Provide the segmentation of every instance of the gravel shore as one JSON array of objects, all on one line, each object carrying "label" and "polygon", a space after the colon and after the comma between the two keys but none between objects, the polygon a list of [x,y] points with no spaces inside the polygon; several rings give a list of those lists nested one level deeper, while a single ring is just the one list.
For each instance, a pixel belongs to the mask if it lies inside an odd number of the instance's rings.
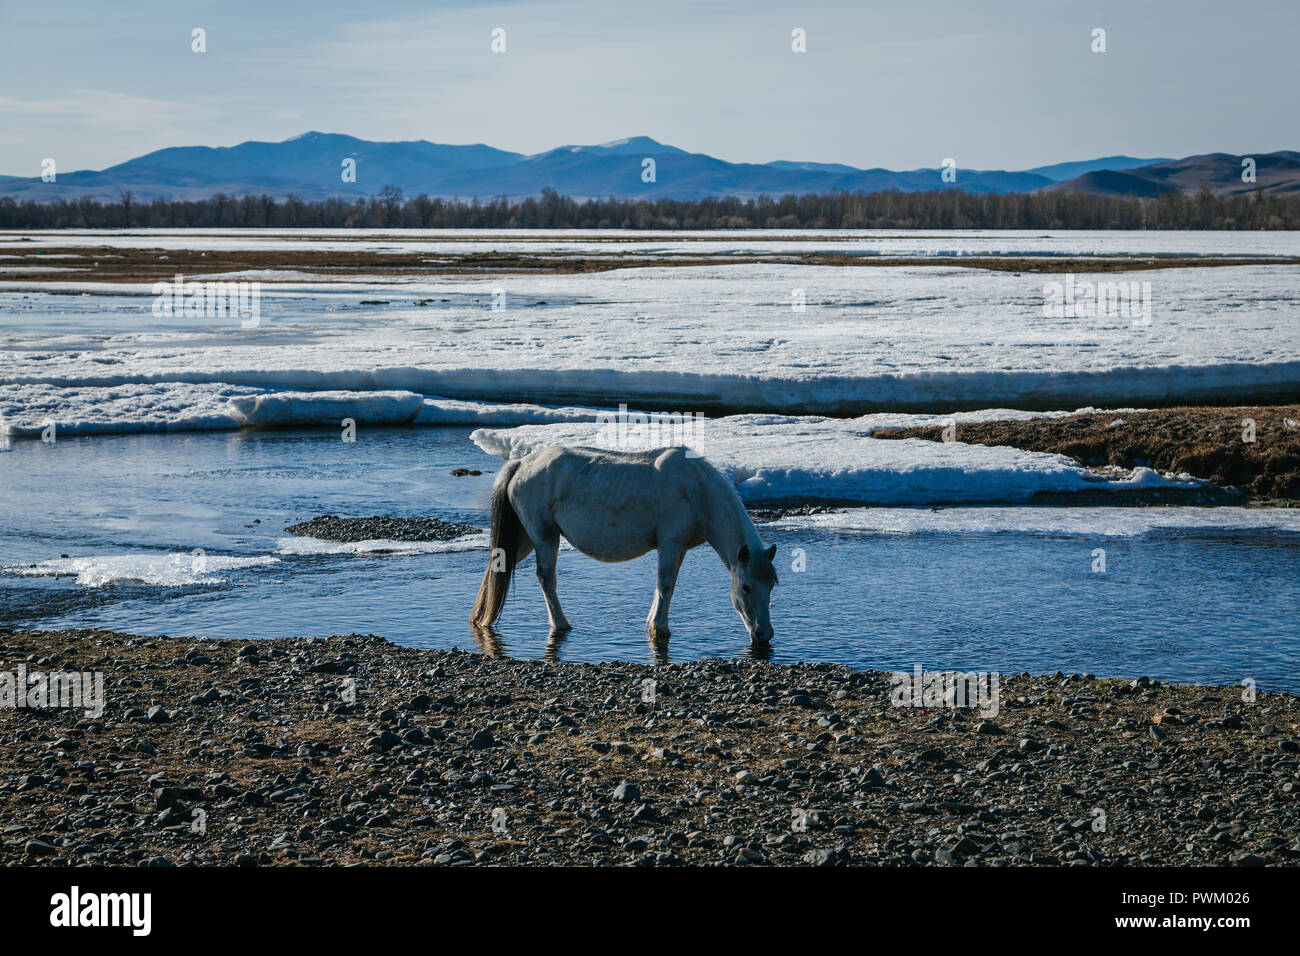
[{"label": "gravel shore", "polygon": [[409,517],[375,516],[351,518],[342,518],[332,515],[324,515],[286,527],[284,531],[299,536],[347,543],[374,540],[421,541],[447,541],[482,530],[472,525],[447,521],[434,517]]},{"label": "gravel shore", "polygon": [[0,861],[8,865],[673,864],[706,865],[1294,865],[1300,861],[1300,697],[1222,688],[1073,676],[1002,675],[999,713],[892,706],[890,675],[822,664],[779,665],[749,659],[700,661],[662,666],[521,661],[399,647],[373,636],[234,641],[129,636],[96,630],[0,631],[0,670],[102,672],[106,705],[101,717],[66,709],[0,709]]}]

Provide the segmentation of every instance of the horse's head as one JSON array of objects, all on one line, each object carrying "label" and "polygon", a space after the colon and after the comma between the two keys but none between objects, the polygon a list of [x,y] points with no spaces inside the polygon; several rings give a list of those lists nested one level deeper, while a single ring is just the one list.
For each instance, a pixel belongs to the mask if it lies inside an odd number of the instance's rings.
[{"label": "horse's head", "polygon": [[732,579],[731,592],[732,602],[747,627],[752,642],[768,643],[774,634],[770,621],[770,602],[772,589],[779,581],[772,561],[776,552],[775,544],[762,552],[752,553],[747,545],[742,545],[731,571]]}]

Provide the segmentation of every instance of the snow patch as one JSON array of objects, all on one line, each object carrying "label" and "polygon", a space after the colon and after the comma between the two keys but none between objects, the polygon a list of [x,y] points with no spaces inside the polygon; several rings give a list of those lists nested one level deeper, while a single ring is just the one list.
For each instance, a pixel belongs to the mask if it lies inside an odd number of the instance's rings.
[{"label": "snow patch", "polygon": [[[858,419],[740,415],[705,421],[693,449],[734,482],[744,500],[754,503],[793,503],[813,501],[851,501],[887,505],[1026,501],[1039,492],[1121,491],[1166,487],[1195,487],[1199,482],[1160,476],[1149,468],[1109,478],[1087,469],[1065,456],[994,446],[917,439],[881,440],[870,437],[884,417],[895,423],[899,416],[865,416]],[[562,423],[474,431],[470,438],[486,452],[509,460],[549,445],[617,448],[607,427],[590,423]]]},{"label": "snow patch", "polygon": [[43,384],[0,386],[0,432],[7,432],[15,437],[37,437],[50,421],[56,424],[56,436],[177,431],[236,429],[241,424],[226,405],[230,398],[257,393],[256,389],[229,385],[153,384],[125,383],[108,387],[78,387],[64,388]]},{"label": "snow patch", "polygon": [[0,570],[22,576],[43,577],[75,576],[77,586],[98,587],[129,583],[165,587],[179,587],[195,584],[224,584],[226,579],[218,576],[221,572],[277,563],[280,559],[273,557],[239,557],[186,553],[165,554],[124,554],[52,559],[30,565],[12,565]]},{"label": "snow patch", "polygon": [[242,425],[279,427],[338,425],[345,419],[353,419],[358,426],[402,425],[413,422],[425,403],[422,395],[405,391],[364,392],[327,391],[323,392],[277,392],[231,399],[228,404],[231,413]]},{"label": "snow patch", "polygon": [[1245,531],[1259,533],[1300,534],[1300,509],[1217,507],[1064,507],[968,507],[935,509],[901,508],[855,508],[806,516],[790,516],[770,523],[771,527],[876,534],[1042,534],[1087,537],[1135,537],[1156,534],[1234,534]]},{"label": "snow patch", "polygon": [[444,553],[483,549],[489,547],[489,538],[486,532],[476,532],[447,541],[403,541],[384,539],[370,539],[353,542],[339,542],[301,537],[281,538],[277,543],[278,553],[283,555],[396,554]]},{"label": "snow patch", "polygon": [[499,425],[504,426],[571,421],[595,421],[601,409],[569,406],[559,407],[523,403],[505,404],[477,402],[431,397],[424,400],[423,406],[414,422],[418,425]]}]

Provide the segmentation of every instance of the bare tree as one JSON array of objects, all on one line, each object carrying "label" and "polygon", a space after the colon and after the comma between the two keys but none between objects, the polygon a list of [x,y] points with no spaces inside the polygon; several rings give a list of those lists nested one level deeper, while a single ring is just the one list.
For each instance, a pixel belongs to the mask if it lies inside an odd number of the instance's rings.
[{"label": "bare tree", "polygon": [[378,195],[379,202],[384,211],[384,224],[391,227],[394,223],[396,210],[402,205],[403,193],[402,188],[388,184],[382,188]]}]

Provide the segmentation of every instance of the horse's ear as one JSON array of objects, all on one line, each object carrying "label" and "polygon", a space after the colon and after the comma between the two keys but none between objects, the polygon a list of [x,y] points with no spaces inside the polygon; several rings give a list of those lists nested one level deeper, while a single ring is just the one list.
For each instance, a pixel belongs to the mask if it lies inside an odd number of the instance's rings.
[{"label": "horse's ear", "polygon": [[750,553],[747,545],[742,545],[738,553],[737,560],[739,564],[744,564],[749,561]]},{"label": "horse's ear", "polygon": [[769,562],[773,560],[776,554],[777,549],[775,545],[771,545],[773,546],[768,547],[764,553]]}]

